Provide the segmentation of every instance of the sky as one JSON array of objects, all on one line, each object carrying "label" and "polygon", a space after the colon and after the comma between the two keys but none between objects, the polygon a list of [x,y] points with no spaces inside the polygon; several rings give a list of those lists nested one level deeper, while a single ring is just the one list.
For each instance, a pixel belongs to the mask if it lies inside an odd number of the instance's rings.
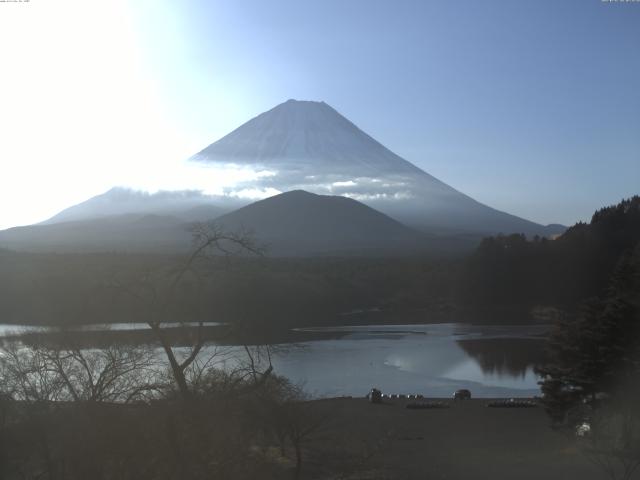
[{"label": "sky", "polygon": [[326,0],[320,1],[114,0],[32,0],[28,2],[0,2],[0,229],[46,219],[64,208],[119,185],[148,190],[192,188],[215,194],[221,186],[257,175],[248,169],[204,170],[186,164],[185,159],[253,117],[290,98],[325,101],[385,146],[453,187],[490,206],[545,224],[588,220],[595,209],[640,192],[640,3],[593,0],[486,0],[426,1]]}]

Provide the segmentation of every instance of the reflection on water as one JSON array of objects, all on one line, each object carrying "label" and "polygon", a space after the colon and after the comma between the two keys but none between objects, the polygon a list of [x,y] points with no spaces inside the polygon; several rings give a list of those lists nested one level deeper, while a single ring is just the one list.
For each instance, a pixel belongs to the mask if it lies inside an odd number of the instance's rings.
[{"label": "reflection on water", "polygon": [[458,340],[458,344],[468,355],[474,359],[485,374],[500,377],[511,377],[516,378],[525,377],[534,365],[540,362],[544,355],[544,346],[540,339],[502,338],[487,339]]},{"label": "reflection on water", "polygon": [[339,339],[302,342],[301,347],[276,355],[274,362],[275,370],[297,382],[302,382],[309,393],[315,396],[363,395],[374,385],[388,393],[418,393],[434,397],[449,397],[455,389],[469,388],[476,397],[531,396],[539,393],[533,366],[542,359],[543,343],[538,336],[548,329],[544,326],[476,326],[456,324],[431,325],[369,326],[303,329],[307,331],[325,332],[329,330],[342,332],[346,335]]}]

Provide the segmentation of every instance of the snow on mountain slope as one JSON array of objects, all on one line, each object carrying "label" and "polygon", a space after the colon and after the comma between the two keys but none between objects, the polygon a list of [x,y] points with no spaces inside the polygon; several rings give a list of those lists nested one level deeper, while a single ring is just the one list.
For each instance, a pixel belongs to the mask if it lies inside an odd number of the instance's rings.
[{"label": "snow on mountain slope", "polygon": [[112,216],[131,214],[147,214],[173,216],[186,220],[207,220],[228,212],[249,202],[221,196],[208,196],[196,191],[161,191],[153,194],[119,187],[115,187],[104,193],[91,198],[77,205],[72,206],[62,211],[51,218],[41,223],[41,225],[101,218]]},{"label": "snow on mountain slope", "polygon": [[382,171],[393,173],[417,173],[421,170],[399,157],[369,136],[327,104],[323,102],[289,100],[251,120],[194,156],[194,160],[208,161],[223,160],[231,160],[238,163],[261,163],[268,167],[272,162],[279,163],[284,160],[289,160],[297,164],[307,163],[316,167],[329,167],[341,169],[357,168],[362,174],[366,173],[377,174]]}]

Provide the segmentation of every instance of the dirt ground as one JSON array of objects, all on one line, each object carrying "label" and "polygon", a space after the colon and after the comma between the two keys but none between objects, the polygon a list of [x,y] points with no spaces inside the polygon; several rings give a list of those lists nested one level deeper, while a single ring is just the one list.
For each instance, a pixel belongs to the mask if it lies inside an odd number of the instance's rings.
[{"label": "dirt ground", "polygon": [[588,461],[569,438],[552,430],[543,408],[487,408],[487,399],[475,399],[451,404],[451,408],[443,409],[413,410],[405,408],[407,401],[395,400],[379,405],[368,403],[366,399],[344,399],[315,400],[312,404],[312,415],[323,419],[322,424],[306,444],[302,478],[381,479],[537,479],[603,479],[608,477]]}]

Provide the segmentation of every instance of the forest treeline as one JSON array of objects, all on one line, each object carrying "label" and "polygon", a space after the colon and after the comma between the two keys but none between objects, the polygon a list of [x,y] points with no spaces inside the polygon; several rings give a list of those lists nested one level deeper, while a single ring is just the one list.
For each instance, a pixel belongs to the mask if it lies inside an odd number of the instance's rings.
[{"label": "forest treeline", "polygon": [[538,237],[528,239],[522,235],[497,236],[484,239],[465,265],[459,276],[461,297],[466,304],[479,306],[494,305],[516,305],[530,307],[537,305],[550,305],[574,311],[585,299],[602,295],[620,259],[640,246],[640,197],[634,196],[619,203],[596,211],[589,223],[577,223],[554,241]]},{"label": "forest treeline", "polygon": [[[578,223],[555,240],[536,237],[531,239],[519,234],[485,238],[473,254],[465,258],[435,259],[431,257],[383,258],[275,258],[267,256],[222,257],[208,263],[204,289],[186,278],[175,291],[168,316],[177,321],[214,321],[249,324],[253,328],[269,330],[275,327],[344,323],[375,322],[482,321],[494,323],[523,323],[531,320],[527,313],[538,306],[574,310],[586,299],[601,294],[621,256],[636,247],[640,241],[640,196],[596,211],[590,223]],[[177,255],[105,253],[87,254],[38,254],[0,250],[0,323],[53,325],[73,325],[89,323],[144,322],[146,306],[127,294],[127,289],[144,284],[148,288],[165,282],[171,272],[183,259]]]},{"label": "forest treeline", "polygon": [[[265,327],[322,324],[356,320],[358,316],[349,313],[370,309],[389,310],[430,308],[434,310],[446,309],[449,301],[454,295],[452,288],[457,265],[449,261],[437,261],[419,258],[371,259],[336,258],[310,259],[285,259],[264,257],[220,258],[208,264],[204,287],[198,290],[188,278],[174,294],[171,305],[174,321],[191,321],[248,322],[254,327]],[[54,325],[75,325],[89,323],[144,322],[145,306],[126,293],[127,289],[145,282],[149,285],[162,284],[182,259],[178,256],[107,253],[99,254],[35,254],[4,251],[0,253],[0,323]]]}]

